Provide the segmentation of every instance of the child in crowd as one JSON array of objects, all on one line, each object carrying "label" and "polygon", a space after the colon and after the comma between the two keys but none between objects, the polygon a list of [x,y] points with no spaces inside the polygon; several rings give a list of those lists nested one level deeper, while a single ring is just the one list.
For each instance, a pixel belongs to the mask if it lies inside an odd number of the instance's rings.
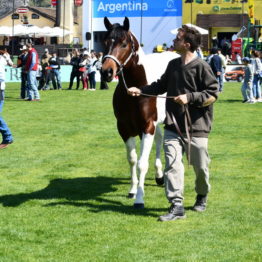
[{"label": "child in crowd", "polygon": [[250,63],[251,61],[249,57],[244,57],[242,60],[245,66],[245,72],[244,81],[241,89],[243,97],[243,103],[248,103],[253,104],[255,103],[255,99],[254,99],[252,87],[253,79],[253,75],[252,66]]}]

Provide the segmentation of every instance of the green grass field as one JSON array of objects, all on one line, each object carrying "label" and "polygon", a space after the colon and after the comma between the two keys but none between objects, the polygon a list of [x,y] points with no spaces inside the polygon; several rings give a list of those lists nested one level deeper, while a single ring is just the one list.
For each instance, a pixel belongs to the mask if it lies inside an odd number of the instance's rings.
[{"label": "green grass field", "polygon": [[[19,84],[7,84],[6,99],[3,115],[13,134],[16,142],[0,152],[0,262],[34,262],[131,261],[166,261],[208,261],[262,261],[262,185],[261,181],[262,169],[262,103],[251,105],[241,103],[240,83],[226,83],[224,91],[215,105],[215,120],[209,142],[209,151],[212,161],[210,167],[212,189],[210,193],[207,212],[200,214],[190,210],[195,198],[193,169],[186,165],[185,184],[185,204],[188,219],[163,223],[157,221],[158,216],[166,212],[168,206],[163,187],[156,186],[154,180],[153,153],[150,160],[151,165],[147,176],[145,190],[145,210],[133,210],[133,200],[126,198],[129,188],[128,165],[126,159],[125,148],[116,130],[116,123],[112,110],[112,97],[114,86],[108,91],[85,92],[81,90],[41,91],[41,102],[26,102],[19,99]],[[63,87],[67,88],[66,82]]]}]

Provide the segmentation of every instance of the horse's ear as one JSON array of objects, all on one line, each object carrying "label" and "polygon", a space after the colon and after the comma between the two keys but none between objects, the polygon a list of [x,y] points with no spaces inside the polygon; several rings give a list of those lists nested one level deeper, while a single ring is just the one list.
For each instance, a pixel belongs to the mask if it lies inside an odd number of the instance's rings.
[{"label": "horse's ear", "polygon": [[129,19],[126,17],[125,16],[123,27],[125,31],[129,31],[130,24],[129,23]]},{"label": "horse's ear", "polygon": [[112,30],[112,26],[113,27],[108,18],[106,17],[104,17],[104,24],[106,28],[108,31]]}]

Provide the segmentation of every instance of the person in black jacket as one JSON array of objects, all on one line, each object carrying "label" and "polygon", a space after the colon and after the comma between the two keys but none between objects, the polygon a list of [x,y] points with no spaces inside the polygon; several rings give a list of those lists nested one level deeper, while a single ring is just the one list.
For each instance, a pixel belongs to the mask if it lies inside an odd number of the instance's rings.
[{"label": "person in black jacket", "polygon": [[70,77],[70,82],[68,90],[71,90],[73,85],[74,78],[76,77],[77,79],[77,84],[76,89],[79,89],[80,81],[80,77],[82,73],[82,72],[79,71],[79,65],[81,61],[81,58],[79,53],[77,49],[74,49],[72,52],[73,55],[71,59],[70,64],[72,65],[72,69]]},{"label": "person in black jacket", "polygon": [[[173,97],[173,99],[166,99],[166,112],[164,142],[166,165],[164,174],[165,182],[166,197],[171,204],[168,213],[159,217],[159,221],[168,221],[185,218],[185,211],[183,206],[184,194],[184,173],[183,154],[186,150],[189,155],[190,164],[192,164],[196,175],[195,186],[195,190],[197,195],[193,210],[200,212],[205,211],[207,203],[207,196],[210,190],[209,177],[209,170],[208,166],[210,161],[208,154],[208,136],[210,132],[213,119],[213,104],[216,100],[218,95],[218,83],[209,65],[197,56],[194,52],[200,45],[201,34],[194,28],[184,25],[178,31],[177,37],[174,41],[175,50],[181,55],[181,57],[171,60],[168,65],[165,72],[158,81],[154,82],[150,85],[140,88],[132,87],[127,90],[130,96],[138,96],[142,93],[153,95],[163,94],[167,92],[167,96]],[[185,120],[186,108],[190,116],[192,124],[189,127],[192,133],[192,138],[184,138],[186,131],[186,124]],[[183,139],[179,134],[182,133]],[[190,142],[190,151],[188,146]]]},{"label": "person in black jacket", "polygon": [[17,68],[21,67],[21,85],[20,98],[22,99],[26,99],[24,98],[28,97],[27,82],[27,73],[25,71],[25,66],[27,54],[27,48],[25,45],[20,49],[22,52],[23,53],[19,55],[18,58],[17,64]]},{"label": "person in black jacket", "polygon": [[44,89],[47,90],[49,89],[50,79],[52,82],[53,88],[56,89],[61,89],[61,80],[60,67],[60,63],[57,56],[56,52],[54,52],[48,62],[50,69],[49,68],[50,72],[48,77],[46,80],[46,84]]},{"label": "person in black jacket", "polygon": [[218,49],[216,48],[212,48],[211,50],[211,54],[212,56],[210,60],[210,65],[213,72],[217,80],[220,85],[219,91],[222,92],[223,86],[223,81],[221,84],[221,80],[222,68],[222,60],[220,56],[218,54]]}]

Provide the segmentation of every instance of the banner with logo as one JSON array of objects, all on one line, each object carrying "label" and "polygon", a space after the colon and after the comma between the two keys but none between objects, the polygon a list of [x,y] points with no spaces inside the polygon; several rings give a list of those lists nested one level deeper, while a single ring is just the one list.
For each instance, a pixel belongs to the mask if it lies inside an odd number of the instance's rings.
[{"label": "banner with logo", "polygon": [[125,0],[95,0],[93,4],[93,18],[100,18],[105,16],[110,17],[142,17],[140,16],[147,17],[170,17],[182,16],[182,0],[135,0],[131,1]]}]

